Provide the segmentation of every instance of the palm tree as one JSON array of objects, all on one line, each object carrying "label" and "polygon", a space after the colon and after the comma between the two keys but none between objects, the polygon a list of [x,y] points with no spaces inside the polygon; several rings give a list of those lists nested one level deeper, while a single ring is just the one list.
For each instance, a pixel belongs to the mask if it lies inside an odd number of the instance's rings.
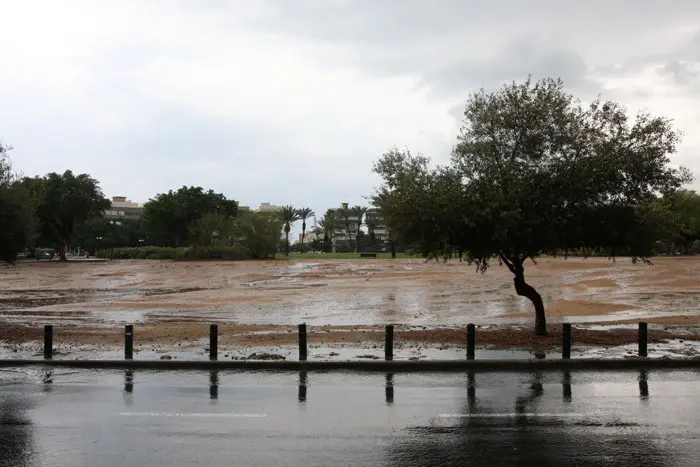
[{"label": "palm tree", "polygon": [[299,219],[298,213],[296,209],[291,205],[287,205],[282,208],[281,213],[282,218],[284,223],[284,230],[286,237],[285,249],[285,253],[288,257],[289,253],[289,234],[291,229],[291,225]]},{"label": "palm tree", "polygon": [[323,232],[324,242],[324,248],[328,249],[328,244],[332,245],[332,243],[335,231],[337,228],[337,215],[336,211],[332,209],[328,209],[323,218],[318,223],[321,231]]},{"label": "palm tree", "polygon": [[301,249],[302,254],[303,252],[305,235],[306,227],[306,220],[310,217],[316,215],[309,207],[305,207],[296,210],[297,214],[299,220],[302,220],[302,230]]},{"label": "palm tree", "polygon": [[352,210],[348,207],[347,203],[343,203],[341,208],[337,209],[336,214],[338,219],[342,221],[344,226],[346,227],[346,231],[348,236],[348,242],[351,247],[352,243],[352,239],[350,227],[350,219],[353,215]]},{"label": "palm tree", "polygon": [[369,208],[357,205],[351,209],[351,213],[352,217],[357,217],[357,227],[355,240],[354,251],[356,254],[358,251],[358,237],[360,232],[360,228],[363,222],[363,217],[367,212]]}]

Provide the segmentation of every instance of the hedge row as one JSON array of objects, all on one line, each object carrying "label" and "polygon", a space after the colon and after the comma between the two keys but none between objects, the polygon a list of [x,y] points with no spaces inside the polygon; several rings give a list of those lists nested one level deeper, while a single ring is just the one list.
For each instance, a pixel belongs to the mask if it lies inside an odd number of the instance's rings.
[{"label": "hedge row", "polygon": [[128,247],[126,248],[104,249],[96,251],[96,256],[100,258],[125,259],[179,260],[199,260],[210,259],[233,260],[250,259],[252,255],[249,250],[243,247],[211,247],[205,248],[201,247],[197,249],[196,254],[194,249],[190,247],[184,248],[160,247]]}]

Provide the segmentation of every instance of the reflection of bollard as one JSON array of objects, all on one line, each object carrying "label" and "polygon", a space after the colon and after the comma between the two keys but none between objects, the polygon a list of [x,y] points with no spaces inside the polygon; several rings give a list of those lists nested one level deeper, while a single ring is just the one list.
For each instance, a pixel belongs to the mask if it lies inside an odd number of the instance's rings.
[{"label": "reflection of bollard", "polygon": [[393,360],[393,341],[394,329],[393,325],[387,325],[385,329],[385,360]]},{"label": "reflection of bollard", "polygon": [[467,395],[470,412],[474,409],[476,401],[476,386],[475,375],[474,371],[469,371],[467,375]]},{"label": "reflection of bollard", "polygon": [[648,374],[646,370],[641,370],[639,376],[639,384],[640,398],[644,400],[649,398],[649,397]]},{"label": "reflection of bollard", "polygon": [[133,370],[126,370],[125,373],[125,378],[124,391],[127,393],[132,393],[133,391],[133,387],[134,375]]},{"label": "reflection of bollard", "polygon": [[210,383],[209,392],[211,400],[218,400],[218,388],[219,384],[218,371],[210,371]]},{"label": "reflection of bollard", "polygon": [[125,325],[125,359],[129,360],[133,359],[133,325]]},{"label": "reflection of bollard", "polygon": [[467,329],[467,360],[475,360],[475,324],[468,324]]},{"label": "reflection of bollard", "polygon": [[307,361],[307,327],[305,323],[298,325],[299,341],[299,361]]},{"label": "reflection of bollard", "polygon": [[299,374],[298,395],[298,403],[305,403],[307,398],[307,370],[301,370]]},{"label": "reflection of bollard", "polygon": [[638,339],[639,341],[638,346],[639,344],[639,357],[647,357],[648,330],[648,326],[646,322],[640,322],[639,325]]},{"label": "reflection of bollard", "polygon": [[210,327],[210,341],[209,348],[210,360],[218,360],[218,325],[212,324]]},{"label": "reflection of bollard", "polygon": [[569,323],[564,323],[562,327],[562,359],[571,359],[571,345],[572,341],[571,324]]},{"label": "reflection of bollard", "polygon": [[562,386],[563,386],[563,400],[566,402],[571,402],[572,396],[571,375],[569,371],[565,371],[564,374]]},{"label": "reflection of bollard", "polygon": [[386,383],[385,390],[385,400],[387,405],[392,405],[394,402],[394,387],[393,383],[394,373],[387,373],[385,376]]},{"label": "reflection of bollard", "polygon": [[46,325],[44,328],[44,359],[52,359],[53,335],[53,327],[50,325]]}]

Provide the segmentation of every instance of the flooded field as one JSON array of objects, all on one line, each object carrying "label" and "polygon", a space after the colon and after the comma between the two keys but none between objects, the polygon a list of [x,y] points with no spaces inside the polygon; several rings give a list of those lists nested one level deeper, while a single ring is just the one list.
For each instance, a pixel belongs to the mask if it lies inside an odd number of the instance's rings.
[{"label": "flooded field", "polygon": [[[405,331],[438,328],[454,329],[472,323],[488,327],[530,325],[533,320],[532,304],[514,293],[511,273],[496,263],[484,274],[477,273],[474,267],[454,260],[447,263],[417,260],[367,260],[204,262],[167,262],[130,260],[95,263],[27,263],[0,269],[0,322],[4,331],[0,339],[22,341],[24,335],[46,323],[71,330],[78,343],[119,345],[119,326],[125,323],[141,324],[141,335],[153,342],[196,340],[205,335],[203,324],[218,323],[236,331],[230,335],[256,336],[253,343],[289,344],[296,324],[303,322],[330,336],[324,340],[338,340],[343,333],[348,341],[372,341],[378,326],[391,323],[402,325]],[[634,264],[623,258],[614,263],[601,259],[544,259],[526,266],[527,280],[543,294],[550,325],[566,321],[590,327],[603,324],[629,325],[643,319],[660,326],[688,327],[700,325],[700,258],[658,258],[653,265]]]}]

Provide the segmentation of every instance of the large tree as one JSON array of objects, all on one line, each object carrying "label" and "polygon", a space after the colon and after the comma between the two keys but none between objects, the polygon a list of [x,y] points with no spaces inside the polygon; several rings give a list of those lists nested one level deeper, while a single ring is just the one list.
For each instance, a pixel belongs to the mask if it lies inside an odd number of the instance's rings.
[{"label": "large tree", "polygon": [[72,242],[74,233],[77,227],[92,218],[103,216],[104,211],[110,207],[110,201],[105,198],[97,180],[93,179],[87,174],[74,175],[72,171],[68,170],[62,174],[51,173],[43,177],[26,178],[21,182],[32,194],[34,204],[41,237],[45,241],[51,242],[58,246],[61,261],[66,261],[66,253]]},{"label": "large tree", "polygon": [[[393,226],[405,235],[435,239],[467,251],[469,261],[484,273],[494,256],[512,272],[516,293],[529,299],[535,308],[535,331],[539,336],[547,333],[544,303],[540,295],[525,279],[525,263],[542,255],[583,248],[603,249],[613,256],[627,254],[634,261],[647,259],[670,220],[669,212],[653,202],[657,196],[671,192],[692,179],[686,169],[672,167],[668,156],[675,151],[679,136],[669,120],[642,113],[631,119],[619,104],[597,100],[586,107],[565,90],[560,80],[546,79],[535,82],[529,79],[523,83],[509,83],[494,92],[480,91],[470,96],[465,109],[463,126],[449,166],[430,168],[425,158],[392,152],[380,158],[374,169],[385,179],[375,199]],[[409,215],[411,219],[398,219],[398,215]]]},{"label": "large tree", "polygon": [[274,258],[279,244],[280,235],[284,222],[280,214],[272,212],[244,212],[236,220],[234,224],[234,235],[240,242],[245,247],[250,250],[253,258],[262,259],[269,257]]},{"label": "large tree", "polygon": [[292,205],[288,205],[281,208],[281,217],[283,221],[283,226],[285,234],[285,255],[288,256],[289,254],[289,234],[291,230],[291,227],[295,222],[299,220],[299,213]]},{"label": "large tree", "polygon": [[35,227],[33,207],[29,191],[16,181],[9,158],[7,154],[10,148],[0,143],[0,261],[11,262],[15,260],[18,254],[30,245]]},{"label": "large tree", "polygon": [[202,229],[198,227],[198,223],[207,214],[222,216],[229,219],[236,217],[238,210],[238,202],[229,199],[221,193],[216,193],[212,190],[205,191],[202,187],[184,186],[178,190],[160,194],[145,204],[142,219],[143,225],[152,243],[177,247],[188,241],[194,245],[201,237]]},{"label": "large tree", "polygon": [[306,220],[310,217],[316,214],[308,207],[303,208],[297,209],[297,213],[298,217],[302,222],[302,228],[301,249],[302,254],[303,252],[304,244],[306,228],[307,227]]}]

